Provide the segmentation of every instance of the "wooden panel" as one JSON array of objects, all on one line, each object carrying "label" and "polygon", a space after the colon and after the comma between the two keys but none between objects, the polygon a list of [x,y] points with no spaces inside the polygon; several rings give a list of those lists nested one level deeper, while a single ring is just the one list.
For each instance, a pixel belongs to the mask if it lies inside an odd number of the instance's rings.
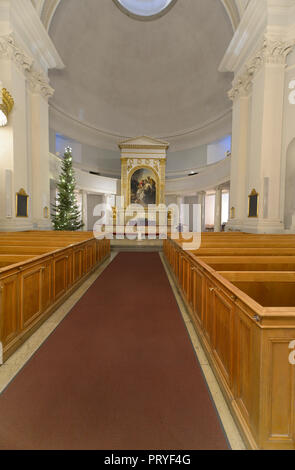
[{"label": "wooden panel", "polygon": [[269,448],[271,444],[280,441],[290,445],[294,442],[295,434],[295,412],[294,408],[295,404],[295,367],[289,363],[289,353],[290,355],[289,345],[292,338],[288,335],[281,333],[276,335],[272,332],[268,332],[264,351],[267,362],[266,389],[265,394],[265,400],[263,404],[265,408],[266,426],[267,433],[269,437],[265,443],[265,447]]},{"label": "wooden panel", "polygon": [[203,280],[204,278],[202,273],[198,270],[197,272],[196,281],[196,311],[200,320],[202,319],[203,303]]},{"label": "wooden panel", "polygon": [[38,266],[38,267],[25,271],[21,273],[21,329],[25,329],[33,320],[41,314],[42,308],[42,267]]},{"label": "wooden panel", "polygon": [[215,355],[226,380],[230,386],[232,382],[232,364],[233,326],[233,306],[226,300],[224,296],[215,290],[211,293],[214,295],[214,310],[215,320],[214,325],[213,346]]},{"label": "wooden panel", "polygon": [[1,310],[1,340],[3,347],[7,346],[10,342],[16,338],[20,329],[19,306],[18,276],[19,275],[13,275],[8,277],[1,280],[1,287],[2,293],[1,297],[2,301]]},{"label": "wooden panel", "polygon": [[88,273],[91,269],[94,263],[93,254],[94,256],[93,247],[92,245],[88,245],[86,248],[86,256],[87,258],[86,265],[87,266],[86,269]]},{"label": "wooden panel", "polygon": [[83,248],[74,250],[73,255],[73,283],[74,283],[80,280],[83,274]]},{"label": "wooden panel", "polygon": [[206,338],[208,339],[210,344],[213,343],[214,338],[213,336],[215,329],[215,297],[213,292],[214,290],[214,285],[206,278],[205,289],[205,303],[203,311],[203,327]]},{"label": "wooden panel", "polygon": [[54,268],[53,278],[54,292],[54,299],[56,300],[66,292],[67,288],[67,284],[68,260],[68,256],[63,255],[55,259],[53,264]]},{"label": "wooden panel", "polygon": [[52,302],[52,261],[50,260],[48,261],[43,263],[42,270],[42,311],[44,311],[48,308],[49,308]]},{"label": "wooden panel", "polygon": [[251,412],[253,403],[252,400],[252,394],[254,390],[251,391],[251,353],[253,345],[252,342],[252,324],[249,319],[246,318],[238,313],[236,321],[236,349],[237,353],[236,360],[236,366],[237,370],[236,377],[237,382],[236,385],[236,396],[237,402],[245,420],[249,423],[250,419],[249,416]]}]

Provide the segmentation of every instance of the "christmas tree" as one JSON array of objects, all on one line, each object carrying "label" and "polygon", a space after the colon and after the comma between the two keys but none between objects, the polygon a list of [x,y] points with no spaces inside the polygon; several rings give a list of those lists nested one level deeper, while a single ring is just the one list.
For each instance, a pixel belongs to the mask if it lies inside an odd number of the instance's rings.
[{"label": "christmas tree", "polygon": [[72,150],[68,147],[65,152],[61,167],[61,172],[57,186],[58,193],[56,203],[52,205],[52,222],[55,230],[64,231],[74,231],[78,230],[84,226],[79,209],[75,193],[76,182],[72,162]]}]

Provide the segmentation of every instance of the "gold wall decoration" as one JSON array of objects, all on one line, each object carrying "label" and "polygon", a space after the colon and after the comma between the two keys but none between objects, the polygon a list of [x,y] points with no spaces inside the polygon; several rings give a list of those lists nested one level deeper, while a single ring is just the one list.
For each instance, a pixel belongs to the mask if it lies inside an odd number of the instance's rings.
[{"label": "gold wall decoration", "polygon": [[28,204],[29,196],[23,188],[21,188],[16,194],[16,217],[24,217],[24,218],[28,217]]},{"label": "gold wall decoration", "polygon": [[6,125],[8,121],[8,116],[12,110],[12,109],[14,105],[14,101],[11,95],[7,90],[8,89],[4,88],[2,90],[2,101],[0,104],[0,126],[2,126],[2,127]]},{"label": "gold wall decoration", "polygon": [[235,219],[235,207],[232,207],[230,210],[230,217],[231,219]]},{"label": "gold wall decoration", "polygon": [[257,190],[253,189],[248,197],[248,217],[251,218],[258,218],[259,214],[259,194],[255,191]]},{"label": "gold wall decoration", "polygon": [[49,218],[49,209],[46,205],[46,207],[44,207],[43,212],[43,217],[45,218]]}]

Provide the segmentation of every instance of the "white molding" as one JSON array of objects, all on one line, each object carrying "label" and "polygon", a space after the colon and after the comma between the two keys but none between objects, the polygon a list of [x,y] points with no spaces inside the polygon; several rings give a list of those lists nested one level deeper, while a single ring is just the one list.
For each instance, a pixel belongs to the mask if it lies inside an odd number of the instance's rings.
[{"label": "white molding", "polygon": [[242,18],[239,26],[235,33],[231,42],[219,67],[219,72],[226,72],[230,71],[236,73],[250,57],[253,52],[261,42],[267,23],[267,9],[266,5],[267,0],[252,0],[248,6]]},{"label": "white molding", "polygon": [[[32,1],[36,8],[47,31],[49,31],[54,15],[61,1],[62,0],[32,0]],[[243,12],[244,12],[244,8],[240,4],[240,0],[220,0],[222,3],[228,15],[232,25],[233,31],[236,30]]]},{"label": "white molding", "polygon": [[10,20],[10,30],[15,34],[17,41],[26,52],[28,54],[37,62],[39,67],[47,74],[48,69],[57,68],[59,69],[64,68],[63,62],[59,55],[40,18],[36,10],[30,0],[11,0],[3,5],[7,9],[7,14]]},{"label": "white molding", "polygon": [[4,36],[0,36],[0,58],[4,58],[9,59],[15,63],[26,79],[32,92],[41,94],[46,99],[52,96],[54,92],[53,88],[49,84],[48,76],[38,68],[37,69],[36,63],[31,57],[27,55],[25,51],[19,47],[14,38],[14,34],[10,34]]},{"label": "white molding", "polygon": [[60,3],[60,0],[44,0],[43,2],[43,6],[41,14],[41,20],[43,23],[47,31],[49,31],[51,24],[53,18],[58,7]]},{"label": "white molding", "polygon": [[[99,129],[86,122],[82,122],[58,108],[55,103],[50,103],[49,114],[50,128],[57,132],[82,143],[104,149],[117,150],[119,142],[125,139],[132,138],[132,136],[126,136],[110,132],[106,130]],[[171,151],[177,151],[194,148],[206,144],[213,142],[231,133],[232,127],[232,109],[231,107],[223,113],[212,120],[204,123],[203,125],[196,129],[185,130],[174,135],[162,136],[155,136],[155,138],[169,142]]]},{"label": "white molding", "polygon": [[251,0],[243,16],[239,26],[231,42],[219,67],[219,72],[226,72],[230,71],[239,74],[245,63],[251,60],[258,50],[262,48],[265,39],[273,41],[287,42],[295,38],[295,7],[294,0]]},{"label": "white molding", "polygon": [[235,0],[221,0],[222,3],[230,19],[233,30],[234,31],[236,30],[239,24],[240,20],[240,16],[238,8],[236,4]]},{"label": "white molding", "polygon": [[202,191],[206,191],[229,182],[230,180],[230,175],[231,157],[227,157],[226,159],[206,167],[203,170],[200,174],[183,178],[167,179],[165,193],[167,195],[176,195],[174,194],[187,195]]},{"label": "white molding", "polygon": [[252,60],[245,65],[242,73],[234,79],[232,88],[228,94],[229,98],[233,100],[237,97],[247,95],[250,91],[253,79],[257,73],[264,64],[275,66],[286,67],[286,57],[292,50],[295,44],[295,39],[285,41],[269,38],[265,36],[264,42],[261,48],[252,59]]}]

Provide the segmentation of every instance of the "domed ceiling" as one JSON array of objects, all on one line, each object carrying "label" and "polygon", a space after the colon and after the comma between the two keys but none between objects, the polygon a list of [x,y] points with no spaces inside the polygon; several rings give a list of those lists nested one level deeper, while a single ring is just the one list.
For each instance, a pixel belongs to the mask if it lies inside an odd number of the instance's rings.
[{"label": "domed ceiling", "polygon": [[[50,78],[55,94],[51,102],[53,109],[74,122],[79,122],[101,135],[108,135],[115,145],[121,137],[148,135],[170,140],[177,136],[189,136],[230,116],[231,104],[227,97],[227,92],[231,87],[232,76],[218,72],[218,68],[233,34],[232,25],[221,0],[175,0],[163,15],[151,21],[140,21],[125,14],[114,0],[61,0],[53,17],[49,33],[66,66],[64,70],[50,72]],[[161,1],[166,6],[171,2]]]}]

